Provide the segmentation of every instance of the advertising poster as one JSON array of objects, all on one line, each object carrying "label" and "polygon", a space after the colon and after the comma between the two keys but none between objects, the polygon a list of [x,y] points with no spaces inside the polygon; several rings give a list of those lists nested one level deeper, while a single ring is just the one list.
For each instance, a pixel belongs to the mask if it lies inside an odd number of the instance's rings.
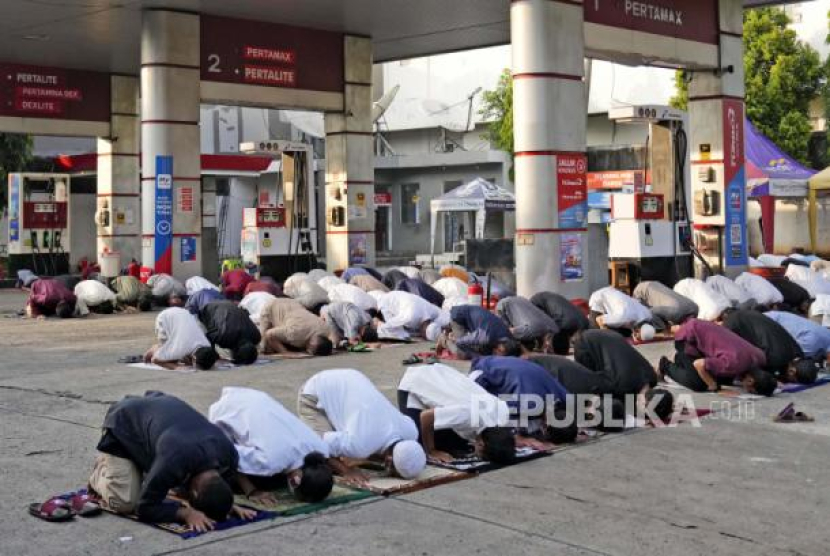
[{"label": "advertising poster", "polygon": [[172,215],[173,193],[173,156],[156,156],[156,198],[155,221],[155,272],[172,274]]},{"label": "advertising poster", "polygon": [[349,254],[349,264],[367,264],[367,253],[368,249],[367,240],[367,234],[360,233],[362,234],[350,234],[348,242]]},{"label": "advertising poster", "polygon": [[730,266],[748,265],[746,221],[745,162],[744,149],[744,123],[743,102],[739,100],[723,100],[724,141],[725,206],[726,234],[726,242],[725,265]]},{"label": "advertising poster", "polygon": [[184,263],[189,262],[195,262],[197,258],[196,255],[196,237],[182,237],[180,240],[180,262]]},{"label": "advertising poster", "polygon": [[560,279],[564,282],[578,281],[584,279],[583,260],[582,233],[566,233],[560,235]]},{"label": "advertising poster", "polygon": [[558,228],[563,229],[581,229],[586,226],[587,210],[587,156],[583,153],[572,153],[570,154],[561,154],[556,156],[558,211]]},{"label": "advertising poster", "polygon": [[16,242],[20,240],[19,231],[19,225],[20,217],[19,213],[20,193],[20,175],[10,175],[9,178],[10,196],[9,219],[9,242]]},{"label": "advertising poster", "polygon": [[178,189],[177,194],[178,201],[177,204],[177,212],[182,213],[193,213],[193,205],[194,191],[192,186],[183,186]]}]

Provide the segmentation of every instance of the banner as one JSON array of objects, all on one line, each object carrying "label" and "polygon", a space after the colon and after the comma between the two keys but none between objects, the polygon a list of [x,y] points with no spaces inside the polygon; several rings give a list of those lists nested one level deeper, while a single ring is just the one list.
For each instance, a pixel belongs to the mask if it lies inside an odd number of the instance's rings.
[{"label": "banner", "polygon": [[155,272],[172,274],[172,216],[173,194],[173,156],[156,156],[156,177],[155,184],[156,188],[155,203]]},{"label": "banner", "polygon": [[572,153],[556,155],[557,194],[558,206],[558,229],[581,229],[586,226],[587,212],[587,191],[586,184],[587,156],[583,153]]},{"label": "banner", "polygon": [[744,153],[744,105],[742,100],[723,100],[725,202],[726,244],[725,262],[726,266],[739,266],[748,265],[746,221],[745,160]]},{"label": "banner", "polygon": [[582,244],[582,234],[578,233],[568,233],[566,234],[560,234],[560,279],[564,282],[578,281],[584,279]]}]

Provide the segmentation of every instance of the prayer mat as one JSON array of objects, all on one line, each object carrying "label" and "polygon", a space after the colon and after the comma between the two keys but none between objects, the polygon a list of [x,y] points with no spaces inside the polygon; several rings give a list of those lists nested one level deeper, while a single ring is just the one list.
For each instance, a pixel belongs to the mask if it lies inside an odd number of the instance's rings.
[{"label": "prayer mat", "polygon": [[[256,517],[251,520],[246,520],[239,518],[231,518],[221,522],[216,523],[213,530],[203,533],[191,530],[187,525],[176,523],[152,523],[140,521],[138,517],[134,514],[122,514],[116,513],[106,508],[101,507],[106,512],[119,517],[129,519],[176,535],[183,539],[188,539],[218,531],[223,531],[261,521],[273,519],[279,515],[277,513],[251,508],[257,511]],[[70,498],[77,493],[86,493],[86,488],[60,495],[61,498]],[[180,499],[171,496],[167,499],[183,503]]]},{"label": "prayer mat", "polygon": [[[203,372],[209,372],[229,370],[238,368],[265,365],[273,362],[275,360],[265,357],[260,357],[257,361],[249,365],[238,365],[226,360],[218,360],[212,369]],[[180,373],[185,373],[183,374],[198,372],[199,370],[191,366],[179,366],[174,369],[168,369],[155,364],[139,362],[141,363],[131,363],[126,366],[138,369],[164,371]]]},{"label": "prayer mat", "polygon": [[[442,462],[431,460],[428,463],[440,467],[460,471],[476,473],[486,472],[506,467],[506,465],[495,464],[476,455],[456,459],[450,462]],[[515,465],[528,461],[548,456],[555,450],[550,451],[538,450],[528,447],[516,448],[515,459],[510,465]]]},{"label": "prayer mat", "polygon": [[795,393],[807,390],[830,383],[830,374],[821,374],[814,383],[810,384],[789,383],[785,384],[781,384],[779,390],[775,393]]},{"label": "prayer mat", "polygon": [[671,335],[656,335],[653,339],[646,341],[632,338],[628,338],[629,343],[633,345],[641,345],[664,342],[673,341],[674,337]]},{"label": "prayer mat", "polygon": [[[408,480],[389,476],[383,465],[368,463],[360,466],[360,470],[369,477],[368,485],[360,487],[376,494],[387,496],[414,492],[440,485],[471,478],[473,474],[460,471],[428,465],[418,477]],[[336,477],[337,482],[343,484],[343,477]]]},{"label": "prayer mat", "polygon": [[277,505],[267,505],[253,501],[242,495],[237,495],[234,500],[237,505],[283,517],[315,513],[329,507],[374,497],[376,493],[336,484],[327,498],[320,503],[308,503],[297,500],[286,488],[270,491],[277,500]]}]

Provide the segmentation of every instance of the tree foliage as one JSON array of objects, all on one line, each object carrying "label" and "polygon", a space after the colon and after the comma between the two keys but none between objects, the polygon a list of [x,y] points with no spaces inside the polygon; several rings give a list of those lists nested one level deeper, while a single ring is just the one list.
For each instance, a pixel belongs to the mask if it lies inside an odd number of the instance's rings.
[{"label": "tree foliage", "polygon": [[0,133],[0,207],[5,207],[8,201],[7,184],[7,177],[9,173],[23,171],[32,159],[32,150],[33,142],[30,136],[17,134],[5,133]]},{"label": "tree foliage", "polygon": [[[798,39],[794,30],[788,28],[789,19],[786,13],[778,8],[759,8],[745,11],[743,40],[746,95],[746,115],[755,126],[794,158],[806,163],[808,159],[808,148],[811,132],[809,113],[810,102],[822,94],[826,70],[815,50]],[[688,101],[688,82],[683,71],[678,71],[676,75],[677,94],[672,99],[672,105],[684,109]]]},{"label": "tree foliage", "polygon": [[513,96],[512,75],[510,69],[504,69],[499,78],[496,89],[483,92],[482,97],[483,103],[479,113],[489,122],[485,138],[498,149],[513,155],[514,151],[513,120]]}]

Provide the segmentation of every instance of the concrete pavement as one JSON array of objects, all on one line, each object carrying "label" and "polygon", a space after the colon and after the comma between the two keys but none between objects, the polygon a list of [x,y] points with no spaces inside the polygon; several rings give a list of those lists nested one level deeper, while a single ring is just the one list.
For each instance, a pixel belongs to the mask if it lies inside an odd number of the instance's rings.
[{"label": "concrete pavement", "polygon": [[[27,503],[85,484],[100,426],[109,402],[153,388],[177,395],[205,412],[225,385],[251,386],[266,391],[293,408],[298,387],[317,370],[346,366],[361,369],[391,398],[404,369],[400,362],[414,349],[395,347],[372,353],[280,362],[244,369],[191,374],[136,370],[115,362],[119,356],[141,352],[152,342],[154,314],[94,316],[74,321],[0,319],[0,555],[55,554],[299,554],[557,554],[660,555],[721,554],[827,554],[826,510],[830,492],[826,463],[830,445],[830,386],[753,403],[753,416],[739,415],[733,399],[732,416],[703,420],[701,429],[689,426],[608,436],[597,442],[462,482],[390,499],[373,499],[310,516],[264,522],[188,540],[110,515],[62,524],[49,524],[26,514]],[[778,425],[770,418],[791,399],[817,419],[815,424]],[[0,290],[0,314],[21,307],[25,298],[18,292]],[[653,361],[669,350],[670,344],[651,344],[641,349]],[[729,401],[719,396],[695,396],[703,407]]]}]

